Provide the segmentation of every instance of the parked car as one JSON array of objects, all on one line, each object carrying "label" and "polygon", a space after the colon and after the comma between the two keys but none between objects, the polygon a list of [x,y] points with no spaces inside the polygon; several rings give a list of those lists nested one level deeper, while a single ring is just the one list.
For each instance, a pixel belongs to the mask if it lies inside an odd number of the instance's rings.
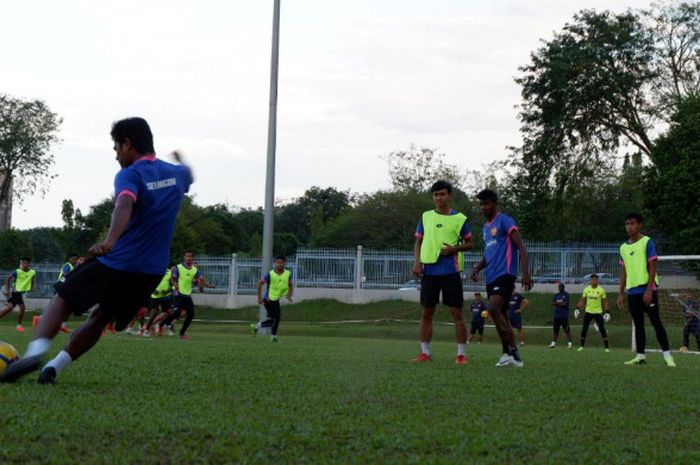
[{"label": "parked car", "polygon": [[[608,273],[595,273],[598,277],[599,284],[606,285],[619,284],[619,277],[615,277]],[[593,273],[583,276],[581,282],[584,284],[590,284],[590,278]]]},{"label": "parked car", "polygon": [[561,273],[548,273],[533,277],[533,281],[536,283],[548,283],[552,284],[561,282]]},{"label": "parked car", "polygon": [[413,279],[408,281],[402,285],[397,289],[400,291],[409,291],[420,290],[421,286],[421,282],[417,279]]}]

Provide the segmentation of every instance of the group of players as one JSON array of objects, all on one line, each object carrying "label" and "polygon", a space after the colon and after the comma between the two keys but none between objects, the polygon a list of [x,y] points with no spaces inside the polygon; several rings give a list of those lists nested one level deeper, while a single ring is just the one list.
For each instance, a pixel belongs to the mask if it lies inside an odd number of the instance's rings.
[{"label": "group of players", "polygon": [[[421,277],[420,301],[423,308],[420,337],[421,351],[413,362],[432,362],[431,343],[433,328],[432,320],[441,296],[443,304],[449,307],[455,324],[457,347],[456,365],[467,364],[466,344],[476,336],[483,341],[483,323],[486,316],[492,319],[502,344],[502,354],[495,366],[500,367],[523,367],[524,363],[516,344],[513,329],[518,329],[521,346],[525,342],[521,314],[528,304],[528,300],[515,291],[519,261],[521,266],[523,289],[530,290],[533,284],[530,274],[527,251],[515,220],[498,209],[498,196],[493,190],[485,189],[476,195],[485,220],[482,230],[484,247],[484,257],[471,270],[472,281],[477,282],[479,273],[484,269],[488,302],[483,302],[478,292],[472,305],[472,329],[469,337],[463,318],[463,290],[461,273],[464,269],[463,252],[473,249],[474,245],[468,217],[451,208],[452,186],[448,181],[438,181],[430,188],[435,208],[423,213],[416,229],[414,274]],[[643,219],[639,213],[629,213],[625,219],[625,228],[629,238],[620,247],[621,275],[617,305],[622,311],[627,303],[634,323],[636,356],[625,364],[637,365],[646,364],[645,313],[654,328],[667,367],[677,366],[670,352],[668,336],[661,320],[658,298],[657,254],[654,242],[642,233]],[[594,322],[602,337],[606,351],[610,351],[605,324],[610,318],[607,296],[596,275],[592,275],[590,284],[584,290],[575,310],[575,318],[579,316],[581,308],[585,306],[579,350],[583,352],[590,323]],[[572,340],[568,319],[570,297],[562,283],[553,299],[554,313],[552,341],[548,347],[555,348],[560,329],[564,329],[568,340],[568,346],[572,348]]]},{"label": "group of players", "polygon": [[[106,238],[88,249],[94,257],[70,272],[56,287],[56,292],[40,318],[35,335],[21,359],[12,363],[0,377],[0,382],[12,382],[33,371],[40,370],[38,383],[52,383],[63,370],[97,343],[108,324],[113,323],[116,330],[126,329],[149,300],[166,299],[169,285],[177,303],[158,305],[162,313],[149,321],[149,325],[173,323],[183,309],[186,316],[181,333],[182,338],[194,315],[194,306],[189,294],[194,283],[202,289],[204,281],[190,258],[167,273],[171,245],[176,219],[184,197],[194,180],[192,173],[178,152],[173,152],[174,164],[156,158],[151,129],[143,118],[133,117],[114,122],[110,133],[120,170],[115,177],[115,204]],[[457,350],[456,364],[467,364],[466,347],[468,334],[463,317],[463,292],[461,274],[464,268],[463,252],[474,248],[469,221],[466,216],[451,208],[452,187],[447,181],[437,181],[430,189],[435,208],[423,213],[416,230],[414,274],[421,276],[421,352],[413,361],[430,363],[434,316],[439,298],[449,307],[455,323]],[[481,271],[485,272],[487,296],[486,310],[494,323],[502,345],[502,353],[496,367],[524,367],[507,313],[515,288],[519,262],[522,270],[522,285],[527,292],[532,286],[527,251],[515,220],[498,210],[498,195],[486,188],[476,196],[485,220],[482,230],[484,246],[483,259],[471,269],[471,278],[476,282]],[[676,366],[669,350],[667,335],[659,317],[655,252],[653,242],[641,233],[642,216],[631,212],[624,221],[629,238],[620,248],[621,278],[618,305],[622,310],[626,300],[635,324],[636,356],[626,364],[645,364],[644,314],[648,315],[663,351],[666,366]],[[70,314],[82,314],[90,310],[89,319],[74,331],[64,348],[42,368],[42,362],[49,352],[52,340]],[[22,272],[17,274],[15,287],[23,290],[34,285],[35,278]],[[268,279],[268,292],[274,276],[286,288],[291,283],[290,274],[274,272]],[[594,319],[602,326],[603,319],[586,311],[584,326]],[[585,297],[588,302],[602,297],[589,292]]]}]

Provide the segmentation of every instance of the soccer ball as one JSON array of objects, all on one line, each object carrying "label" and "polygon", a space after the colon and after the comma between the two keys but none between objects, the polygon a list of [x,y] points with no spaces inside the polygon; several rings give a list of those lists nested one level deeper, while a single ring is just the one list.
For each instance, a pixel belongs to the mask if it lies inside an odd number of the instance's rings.
[{"label": "soccer ball", "polygon": [[4,373],[8,365],[20,359],[19,354],[15,348],[11,345],[7,343],[0,341],[0,374]]},{"label": "soccer ball", "polygon": [[489,312],[486,310],[485,310],[481,312],[481,317],[485,319],[489,317]]}]

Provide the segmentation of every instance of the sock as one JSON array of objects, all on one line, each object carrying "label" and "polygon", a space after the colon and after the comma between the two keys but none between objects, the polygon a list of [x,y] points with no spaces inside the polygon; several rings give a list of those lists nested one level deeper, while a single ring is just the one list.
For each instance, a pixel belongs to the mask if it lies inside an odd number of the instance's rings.
[{"label": "sock", "polygon": [[57,375],[68,365],[72,362],[72,358],[66,351],[62,350],[57,356],[48,363],[44,368],[51,367],[55,368]]},{"label": "sock", "polygon": [[644,353],[638,353],[636,357],[638,358],[636,359],[644,360],[646,357]]},{"label": "sock", "polygon": [[604,345],[606,349],[609,348],[609,344],[608,340],[604,340]]},{"label": "sock", "polygon": [[465,352],[466,344],[458,343],[458,353],[457,351],[458,356],[460,355],[464,356],[465,354]]},{"label": "sock", "polygon": [[29,343],[27,350],[24,355],[24,357],[43,356],[49,350],[50,346],[50,339],[46,338],[37,338]]},{"label": "sock", "polygon": [[554,340],[552,340],[551,343],[551,345],[556,345],[556,341]]},{"label": "sock", "polygon": [[667,360],[672,358],[671,352],[669,351],[663,351],[663,353],[664,359],[668,359]]},{"label": "sock", "polygon": [[431,355],[430,343],[428,342],[421,342],[421,349],[422,353],[429,355]]},{"label": "sock", "polygon": [[509,344],[507,354],[513,357],[514,359],[519,361],[520,359],[519,353],[517,347],[518,346],[510,346]]},{"label": "sock", "polygon": [[509,347],[507,343],[503,342],[502,343],[502,353],[504,354],[508,354],[509,352]]},{"label": "sock", "polygon": [[585,346],[585,339],[582,338],[580,342],[580,346],[583,347]]}]

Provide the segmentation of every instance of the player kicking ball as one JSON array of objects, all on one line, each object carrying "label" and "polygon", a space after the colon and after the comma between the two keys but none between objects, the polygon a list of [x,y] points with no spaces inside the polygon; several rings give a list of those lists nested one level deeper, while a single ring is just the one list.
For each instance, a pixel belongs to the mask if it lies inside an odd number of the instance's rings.
[{"label": "player kicking ball", "polygon": [[666,365],[670,367],[677,367],[671,353],[667,333],[661,320],[657,289],[659,284],[657,272],[657,266],[658,258],[654,242],[647,236],[642,234],[643,218],[640,214],[632,212],[625,217],[625,227],[629,239],[620,246],[620,262],[621,266],[620,283],[620,290],[617,303],[620,309],[624,309],[625,300],[623,296],[626,292],[630,312],[634,325],[634,335],[637,354],[633,359],[624,363],[628,365],[641,365],[646,363],[645,347],[646,337],[644,326],[644,316],[646,312],[655,331],[657,340],[662,349]]},{"label": "player kicking ball", "polygon": [[466,351],[467,331],[463,315],[463,289],[461,273],[463,269],[463,252],[473,248],[472,234],[467,216],[451,208],[453,186],[449,182],[441,180],[434,183],[431,188],[432,197],[435,208],[423,213],[416,229],[414,251],[415,261],[413,269],[414,274],[421,277],[420,301],[422,306],[422,317],[420,325],[420,337],[421,353],[412,361],[417,362],[432,362],[432,356],[430,344],[433,332],[433,319],[441,293],[443,305],[449,306],[455,325],[457,348],[456,364],[463,365],[467,363]]},{"label": "player kicking ball", "polygon": [[[171,242],[177,215],[184,196],[193,180],[191,170],[183,164],[175,165],[156,159],[151,129],[143,118],[128,118],[114,123],[111,132],[117,159],[122,168],[115,177],[115,204],[109,229],[105,240],[92,246],[89,252],[97,257],[87,261],[68,275],[64,283],[60,284],[40,320],[35,339],[31,342],[22,359],[10,365],[1,378],[0,382],[11,382],[38,369],[62,323],[72,313],[81,314],[97,304],[86,322],[74,331],[64,349],[42,369],[38,381],[43,384],[53,383],[58,374],[73,361],[90,350],[99,340],[103,329],[113,320],[118,331],[124,329],[140,308],[147,304],[149,296],[161,280],[163,271],[168,264]],[[181,163],[180,155],[175,151],[174,160]]]},{"label": "player kicking ball", "polygon": [[524,290],[531,290],[533,283],[530,275],[527,251],[515,221],[510,216],[498,211],[498,196],[493,190],[485,189],[476,196],[486,220],[483,226],[484,258],[472,269],[471,279],[476,283],[480,271],[485,269],[485,279],[487,287],[488,311],[493,320],[502,345],[503,354],[496,364],[496,367],[523,367],[524,365],[516,345],[514,333],[507,316],[510,300],[515,288],[519,260],[522,268],[522,285]]}]

